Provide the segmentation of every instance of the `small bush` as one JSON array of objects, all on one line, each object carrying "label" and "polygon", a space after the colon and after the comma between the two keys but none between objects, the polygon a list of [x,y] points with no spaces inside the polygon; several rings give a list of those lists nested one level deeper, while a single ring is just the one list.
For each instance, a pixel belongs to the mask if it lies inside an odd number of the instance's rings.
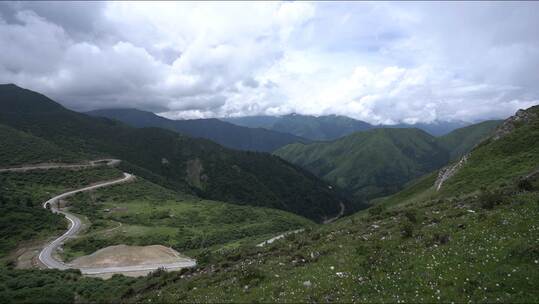
[{"label": "small bush", "polygon": [[407,222],[402,225],[401,228],[401,234],[403,238],[408,238],[413,237],[414,231],[414,227],[412,223],[407,221]]},{"label": "small bush", "polygon": [[499,193],[491,192],[484,192],[480,195],[479,200],[482,208],[487,209],[492,209],[503,200]]},{"label": "small bush", "polygon": [[450,237],[448,234],[442,233],[435,233],[433,237],[433,241],[436,243],[440,245],[444,245],[448,243],[450,241]]},{"label": "small bush", "polygon": [[531,191],[533,190],[533,186],[529,179],[520,179],[518,182],[517,186],[520,191]]},{"label": "small bush", "polygon": [[376,206],[369,208],[369,213],[371,216],[375,216],[379,215],[383,213],[385,209],[382,205],[376,205]]},{"label": "small bush", "polygon": [[249,266],[242,271],[242,275],[239,279],[240,286],[247,286],[251,287],[256,286],[266,277],[264,273],[258,268],[253,266]]},{"label": "small bush", "polygon": [[417,223],[417,219],[416,212],[411,210],[407,210],[404,215],[411,223]]}]

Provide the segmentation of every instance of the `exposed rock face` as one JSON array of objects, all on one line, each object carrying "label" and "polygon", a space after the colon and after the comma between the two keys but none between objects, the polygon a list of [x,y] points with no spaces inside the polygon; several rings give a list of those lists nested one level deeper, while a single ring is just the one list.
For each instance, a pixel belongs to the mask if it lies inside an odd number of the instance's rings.
[{"label": "exposed rock face", "polygon": [[518,124],[525,124],[535,119],[537,119],[537,115],[533,109],[537,108],[539,106],[535,106],[530,108],[526,110],[521,109],[517,111],[515,115],[510,117],[503,122],[496,130],[491,138],[493,140],[497,140],[509,134],[516,128]]},{"label": "exposed rock face", "polygon": [[435,182],[435,187],[436,191],[439,191],[443,183],[457,172],[467,161],[470,154],[469,152],[468,154],[464,155],[457,163],[447,166],[441,169],[440,170],[437,178]]},{"label": "exposed rock face", "polygon": [[[517,111],[515,115],[508,118],[502,124],[498,126],[494,133],[488,140],[492,140],[496,141],[508,135],[520,125],[529,123],[534,120],[539,118],[538,113],[539,106],[535,106],[525,110],[521,109]],[[467,161],[471,154],[471,152],[462,157],[458,162],[440,169],[438,176],[434,184],[436,191],[440,190],[444,182],[456,173]]]},{"label": "exposed rock face", "polygon": [[204,185],[203,182],[207,180],[207,176],[202,174],[203,170],[203,166],[201,161],[197,158],[187,161],[186,167],[186,171],[187,175],[186,178],[189,184],[194,187],[201,189],[203,189]]}]

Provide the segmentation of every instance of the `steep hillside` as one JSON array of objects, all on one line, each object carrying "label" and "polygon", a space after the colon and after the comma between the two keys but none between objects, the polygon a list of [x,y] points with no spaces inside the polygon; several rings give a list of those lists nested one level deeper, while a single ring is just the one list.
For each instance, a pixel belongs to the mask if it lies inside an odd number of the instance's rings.
[{"label": "steep hillside", "polygon": [[484,139],[491,135],[494,130],[502,121],[498,120],[494,120],[490,121],[485,121],[480,123],[457,129],[443,136],[439,137],[439,143],[450,152],[450,158],[454,160],[460,157],[472,149],[473,147]]},{"label": "steep hillside", "polygon": [[[493,191],[504,187],[513,186],[525,187],[531,181],[539,182],[539,127],[539,105],[525,110],[521,110],[515,115],[502,122],[491,122],[496,125],[495,131],[489,131],[490,135],[478,144],[464,157],[439,170],[435,171],[409,183],[406,189],[389,197],[377,200],[377,203],[382,203],[386,205],[407,204],[450,196],[459,195],[463,196],[473,193]],[[437,186],[448,168],[455,168],[453,173],[445,177],[438,190]]]},{"label": "steep hillside", "polygon": [[105,117],[118,120],[134,127],[157,127],[172,130],[192,137],[208,139],[229,148],[241,150],[267,152],[271,152],[287,144],[298,142],[308,142],[308,140],[289,134],[260,128],[249,128],[239,126],[216,119],[175,120],[171,120],[151,113],[134,109],[105,109],[88,112],[86,113],[93,116]]},{"label": "steep hillside", "polygon": [[[426,175],[402,191],[383,201],[391,204],[382,204],[327,225],[290,236],[265,248],[243,248],[230,252],[214,252],[204,267],[179,274],[163,275],[153,281],[154,287],[130,296],[130,302],[278,302],[360,302],[364,303],[399,302],[427,303],[440,302],[500,302],[523,303],[536,302],[539,292],[536,287],[539,282],[538,262],[539,216],[539,174],[537,167],[539,140],[539,106],[527,110],[508,120],[497,129],[494,136],[473,150],[463,167],[437,192],[432,189],[437,172]],[[140,283],[139,288],[143,291],[146,284]]]},{"label": "steep hillside", "polygon": [[445,193],[465,193],[482,188],[493,189],[502,187],[510,181],[526,175],[533,171],[535,175],[539,175],[539,129],[539,105],[523,111],[519,111],[516,115],[511,117],[498,126],[493,135],[470,152],[460,169],[452,176],[445,181],[441,187],[440,192]]},{"label": "steep hillside", "polygon": [[402,188],[407,182],[442,166],[450,161],[458,158],[469,151],[476,145],[491,134],[500,121],[488,121],[455,130],[444,136],[437,138],[417,129],[386,128],[357,133],[331,142],[307,144],[293,144],[277,150],[274,154],[303,167],[325,180],[351,192],[360,198],[367,199],[378,197],[394,193]]},{"label": "steep hillside", "polygon": [[46,162],[75,162],[82,159],[83,156],[67,151],[45,140],[27,133],[19,131],[4,125],[0,125],[0,137],[1,141],[0,150],[0,168],[21,164],[30,164]]},{"label": "steep hillside", "polygon": [[363,199],[368,199],[396,192],[408,181],[443,166],[448,160],[449,154],[437,143],[437,139],[418,129],[374,129],[363,132],[359,132],[332,142],[323,143],[303,144],[292,144],[276,151],[275,155],[305,168],[320,177],[346,190]]},{"label": "steep hillside", "polygon": [[[328,185],[307,172],[276,157],[264,153],[242,152],[227,149],[206,140],[189,138],[172,131],[155,128],[136,129],[105,118],[96,118],[68,110],[55,103],[43,95],[10,85],[2,85],[0,89],[0,123],[44,139],[68,151],[97,156],[111,156],[124,160],[124,168],[144,177],[172,188],[187,191],[192,191],[205,198],[250,205],[270,207],[290,211],[320,221],[339,213],[341,201],[347,206],[349,211],[354,209],[349,202]],[[42,111],[34,111],[37,107]]]},{"label": "steep hillside", "polygon": [[[163,245],[203,261],[207,249],[233,248],[245,244],[253,245],[276,234],[293,229],[312,227],[314,223],[300,216],[276,209],[234,205],[215,201],[209,201],[163,188],[138,177],[134,182],[96,190],[91,193],[80,193],[67,199],[70,212],[85,215],[84,223],[90,228],[84,230],[81,235],[66,242],[60,254],[65,261],[94,252],[107,246],[120,244]],[[123,174],[117,169],[105,166],[78,170],[58,169],[0,173],[0,285],[0,299],[5,303],[32,303],[39,302],[50,303],[97,302],[111,303],[120,301],[115,298],[136,280],[118,276],[106,281],[82,277],[78,271],[71,270],[62,272],[57,270],[27,269],[36,253],[35,244],[40,244],[65,232],[68,224],[64,218],[41,207],[41,203],[52,195],[79,188],[95,182],[117,178]]]}]

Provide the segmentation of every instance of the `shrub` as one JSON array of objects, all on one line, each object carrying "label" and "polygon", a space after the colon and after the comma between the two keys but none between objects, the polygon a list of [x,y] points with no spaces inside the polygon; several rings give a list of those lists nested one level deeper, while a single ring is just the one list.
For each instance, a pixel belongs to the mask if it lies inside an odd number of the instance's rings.
[{"label": "shrub", "polygon": [[376,205],[376,206],[369,208],[369,213],[371,216],[375,216],[380,215],[383,213],[385,208],[381,205]]},{"label": "shrub", "polygon": [[480,202],[482,208],[487,209],[492,209],[503,200],[499,193],[492,192],[488,192],[488,191],[482,193],[479,198]]},{"label": "shrub", "polygon": [[404,215],[411,223],[417,223],[417,219],[416,212],[411,210],[407,210]]},{"label": "shrub", "polygon": [[248,287],[256,286],[265,278],[265,274],[258,268],[253,266],[249,266],[242,271],[242,275],[239,280],[240,286],[250,286]]},{"label": "shrub", "polygon": [[517,186],[520,191],[531,191],[533,190],[533,186],[529,179],[520,179],[518,182]]},{"label": "shrub", "polygon": [[408,221],[401,226],[401,234],[403,238],[409,238],[413,236],[414,232],[414,227],[412,223]]},{"label": "shrub", "polygon": [[433,237],[433,241],[438,244],[441,245],[447,244],[450,240],[450,236],[448,234],[442,233],[435,233]]}]

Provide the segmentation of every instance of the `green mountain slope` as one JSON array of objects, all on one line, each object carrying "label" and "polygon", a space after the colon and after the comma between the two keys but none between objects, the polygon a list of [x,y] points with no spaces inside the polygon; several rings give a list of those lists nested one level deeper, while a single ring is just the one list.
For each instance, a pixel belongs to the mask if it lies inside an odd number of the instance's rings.
[{"label": "green mountain slope", "polygon": [[275,155],[304,167],[318,176],[352,193],[359,198],[368,199],[396,192],[408,181],[440,167],[448,161],[448,153],[439,146],[435,138],[418,129],[374,129],[363,132],[359,132],[332,142],[324,143],[315,143],[307,145],[299,144],[292,144],[276,151]]},{"label": "green mountain slope", "polygon": [[277,150],[274,154],[303,167],[325,180],[346,190],[363,199],[369,199],[394,193],[402,188],[407,182],[442,166],[466,153],[493,131],[500,121],[487,121],[460,129],[455,130],[444,136],[437,138],[417,129],[391,128],[375,129],[350,135],[334,141],[308,144],[292,144]]},{"label": "green mountain slope", "polygon": [[[539,105],[524,111],[520,111],[514,116],[507,120],[495,131],[494,136],[488,139],[472,150],[463,166],[441,186],[441,193],[465,193],[482,188],[497,188],[502,187],[510,181],[523,176],[534,170],[535,174],[539,172]],[[506,134],[507,130],[511,131]]]},{"label": "green mountain slope", "polygon": [[[172,247],[182,253],[203,261],[207,248],[223,250],[247,244],[251,246],[274,235],[288,230],[312,227],[314,223],[300,216],[280,210],[247,206],[240,206],[214,201],[203,200],[193,196],[175,192],[149,182],[139,177],[134,182],[96,190],[92,194],[81,193],[67,199],[70,212],[85,215],[85,224],[90,226],[77,237],[65,243],[61,255],[65,261],[84,254],[89,254],[110,245],[152,245],[159,244]],[[41,203],[53,195],[100,181],[121,177],[121,171],[105,166],[80,170],[54,169],[23,172],[0,172],[0,295],[4,303],[33,303],[42,301],[46,303],[101,302],[110,303],[119,301],[119,295],[137,280],[119,276],[106,280],[82,277],[78,271],[66,271],[35,269],[19,269],[29,267],[26,257],[21,258],[21,253],[35,250],[32,244],[41,243],[65,232],[69,223],[61,216],[41,207]]]},{"label": "green mountain slope", "polygon": [[86,113],[93,116],[105,117],[118,120],[134,127],[157,127],[172,130],[192,137],[208,139],[229,148],[241,150],[267,152],[271,152],[285,145],[296,142],[308,142],[308,140],[290,134],[259,128],[252,128],[242,127],[215,119],[175,120],[166,119],[153,113],[132,109],[105,109],[88,112]]},{"label": "green mountain slope", "polygon": [[309,173],[269,154],[229,150],[207,140],[190,138],[171,131],[155,128],[136,129],[115,121],[103,118],[97,118],[67,110],[40,94],[9,85],[2,85],[0,89],[0,123],[44,139],[68,151],[97,156],[111,156],[124,160],[122,167],[151,180],[175,189],[194,192],[205,198],[250,205],[270,207],[290,211],[320,221],[339,213],[341,201],[352,211],[351,204],[328,185]]},{"label": "green mountain slope", "polygon": [[[469,159],[453,177],[449,178],[440,191],[434,191],[433,187],[438,171],[432,172],[414,182],[407,188],[383,201],[392,203],[379,205],[327,225],[288,237],[267,248],[240,248],[238,252],[221,254],[216,251],[206,267],[192,271],[182,280],[173,275],[159,277],[162,283],[159,287],[140,292],[130,297],[132,301],[195,302],[373,302],[406,302],[421,303],[444,302],[517,302],[522,303],[535,302],[539,295],[536,287],[539,282],[538,262],[539,216],[539,172],[537,166],[539,142],[539,106],[521,113],[518,119],[509,119],[496,131],[494,136],[472,150]],[[244,258],[234,262],[234,257],[239,255]]]},{"label": "green mountain slope", "polygon": [[463,155],[472,149],[477,144],[489,136],[502,121],[498,120],[493,120],[489,121],[485,121],[480,123],[457,129],[443,136],[439,137],[439,143],[450,152],[450,158],[453,160]]},{"label": "green mountain slope", "polygon": [[[255,244],[273,235],[291,230],[310,227],[314,223],[298,215],[275,209],[246,206],[239,206],[215,201],[203,200],[199,198],[174,192],[141,179],[131,183],[98,190],[91,194],[80,194],[70,199],[72,206],[71,211],[86,216],[92,223],[100,223],[89,233],[85,233],[72,242],[68,242],[64,248],[64,256],[68,259],[82,255],[90,254],[103,247],[121,244],[134,245],[148,245],[159,244],[169,246],[180,252],[196,258],[199,253],[210,247],[219,248],[247,243]],[[123,229],[110,233],[104,233],[120,224]],[[110,212],[110,210],[122,210],[118,212]]]},{"label": "green mountain slope", "polygon": [[407,204],[457,195],[463,196],[484,191],[490,191],[509,186],[515,186],[523,178],[527,176],[535,180],[539,180],[539,124],[539,105],[523,111],[519,111],[521,118],[510,117],[502,123],[496,121],[496,130],[488,132],[492,134],[484,140],[467,154],[466,160],[459,166],[460,161],[456,161],[444,168],[458,167],[455,173],[447,178],[439,189],[435,189],[435,183],[440,180],[440,172],[436,171],[428,174],[409,183],[406,189],[386,198],[381,199],[376,202],[388,205]]},{"label": "green mountain slope", "polygon": [[0,137],[1,141],[0,150],[0,168],[21,164],[30,164],[46,162],[75,162],[81,160],[82,156],[67,151],[45,140],[27,133],[19,131],[4,125],[0,125]]}]

